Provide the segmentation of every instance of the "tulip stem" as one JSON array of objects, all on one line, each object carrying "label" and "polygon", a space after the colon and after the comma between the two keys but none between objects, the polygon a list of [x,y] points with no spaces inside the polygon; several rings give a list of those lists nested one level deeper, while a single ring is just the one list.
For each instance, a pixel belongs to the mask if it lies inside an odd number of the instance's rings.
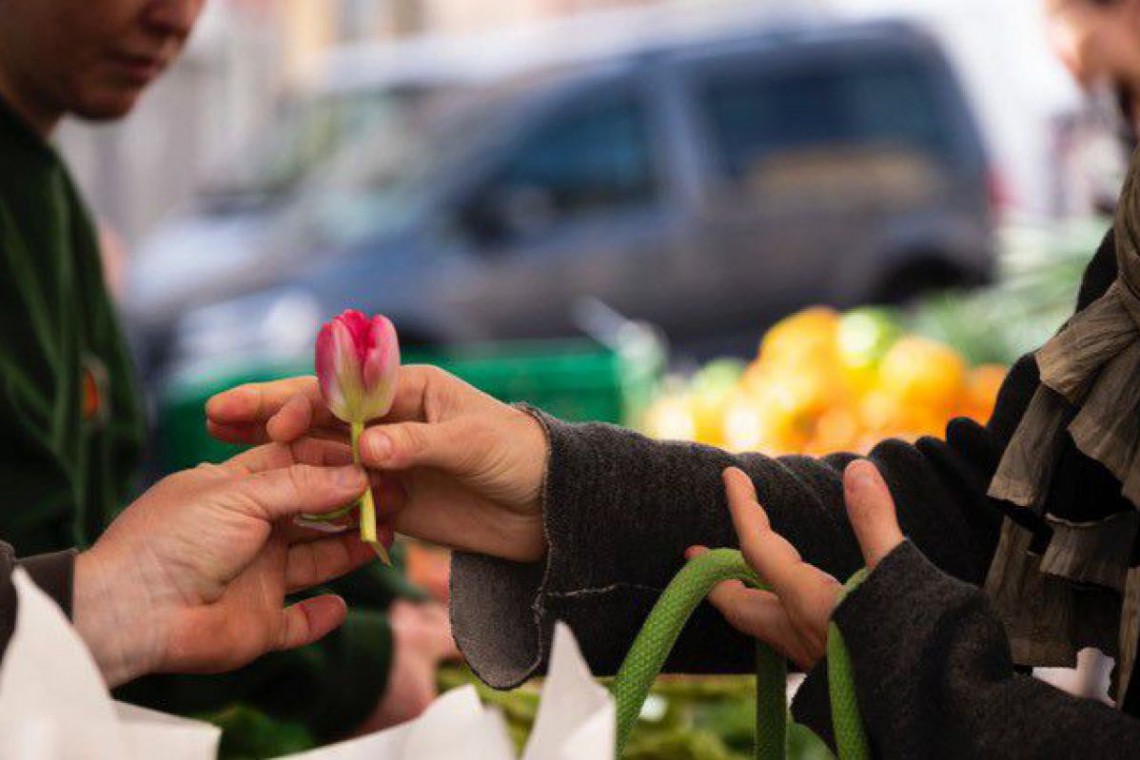
[{"label": "tulip stem", "polygon": [[[359,524],[361,540],[372,548],[384,564],[390,565],[391,561],[387,551],[377,535],[375,503],[371,487],[368,487],[358,500],[359,508]],[[358,465],[362,464],[359,450],[359,439],[364,429],[364,422],[352,422],[351,427],[351,446],[354,462]]]}]

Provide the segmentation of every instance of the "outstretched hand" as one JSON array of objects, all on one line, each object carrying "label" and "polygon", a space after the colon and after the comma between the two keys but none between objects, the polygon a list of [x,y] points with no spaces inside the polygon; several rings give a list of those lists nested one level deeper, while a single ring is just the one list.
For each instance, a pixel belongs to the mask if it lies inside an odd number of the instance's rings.
[{"label": "outstretched hand", "polygon": [[[378,518],[402,533],[454,548],[520,561],[536,561],[545,555],[541,499],[548,458],[546,435],[538,421],[526,412],[496,400],[446,372],[430,366],[402,366],[392,412],[365,431],[360,441],[363,464],[382,473],[376,495]],[[347,441],[348,429],[331,415],[322,399],[313,376],[242,386],[213,397],[206,407],[209,432],[225,442],[254,443],[269,440],[288,443],[307,437]]]},{"label": "outstretched hand", "polygon": [[[750,589],[738,581],[727,581],[718,585],[710,595],[710,600],[735,629],[766,642],[802,668],[809,669],[825,655],[828,626],[843,587],[834,577],[805,562],[793,545],[772,529],[766,513],[759,502],[751,479],[742,471],[731,467],[723,473],[730,509],[744,559],[771,590]],[[844,489],[848,515],[864,556],[867,568],[871,570],[904,539],[898,523],[894,503],[884,480],[872,463],[862,460],[850,463],[844,474]],[[686,554],[693,556],[707,550],[703,547],[692,547]]]},{"label": "outstretched hand", "polygon": [[148,672],[218,672],[236,668],[269,651],[293,648],[316,641],[340,625],[347,615],[344,601],[333,595],[320,595],[285,607],[285,595],[327,582],[366,563],[373,555],[354,533],[333,535],[302,529],[291,522],[298,514],[330,512],[360,496],[368,482],[362,469],[352,466],[347,448],[327,442],[305,441],[293,446],[274,444],[253,449],[221,465],[205,465],[170,476],[151,488],[114,521],[93,547],[76,559],[73,605],[73,619],[109,683],[116,685]]}]

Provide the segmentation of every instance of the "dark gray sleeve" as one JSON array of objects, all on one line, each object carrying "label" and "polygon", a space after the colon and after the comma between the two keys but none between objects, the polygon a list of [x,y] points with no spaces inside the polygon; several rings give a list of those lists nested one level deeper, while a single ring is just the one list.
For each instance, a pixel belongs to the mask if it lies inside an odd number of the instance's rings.
[{"label": "dark gray sleeve", "polygon": [[835,620],[843,632],[851,655],[862,714],[877,758],[997,758],[1001,757],[1112,758],[1136,757],[1140,749],[1140,721],[1096,701],[1075,698],[1030,676],[1015,674],[1005,632],[981,591],[941,572],[909,541],[887,556],[870,576],[836,611]]},{"label": "dark gray sleeve", "polygon": [[20,560],[16,559],[13,547],[0,541],[0,656],[4,652],[14,629],[17,611],[16,591],[10,578],[17,567],[23,567],[39,587],[55,600],[67,615],[71,616],[73,577],[75,551],[67,551],[41,555]]},{"label": "dark gray sleeve", "polygon": [[[688,545],[736,546],[720,475],[727,466],[741,467],[752,476],[775,529],[796,545],[807,560],[844,579],[862,565],[859,549],[846,520],[840,476],[852,456],[770,458],[758,455],[731,455],[721,450],[692,444],[656,442],[621,428],[598,424],[571,425],[538,415],[547,428],[551,455],[545,492],[545,524],[549,549],[545,562],[523,565],[470,554],[457,554],[453,561],[452,617],[456,639],[475,672],[490,685],[510,689],[542,668],[554,621],[563,620],[572,627],[595,674],[614,673],[659,593],[678,570]],[[899,503],[902,527],[941,568],[965,580],[979,582],[992,550],[1001,517],[983,495],[999,451],[988,431],[970,421],[952,423],[946,441],[927,439],[913,445],[888,440],[869,456],[879,466]],[[752,646],[706,604],[696,613],[666,667],[686,672],[744,672],[754,668]]]}]

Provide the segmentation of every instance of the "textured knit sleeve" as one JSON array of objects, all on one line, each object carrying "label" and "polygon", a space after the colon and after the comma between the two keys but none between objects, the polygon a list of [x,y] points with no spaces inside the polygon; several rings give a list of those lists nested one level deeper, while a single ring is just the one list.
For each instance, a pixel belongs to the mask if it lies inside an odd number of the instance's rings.
[{"label": "textured knit sleeve", "polygon": [[[452,617],[457,640],[476,673],[491,685],[506,688],[520,683],[543,666],[554,621],[564,620],[572,627],[596,674],[614,672],[659,593],[680,567],[684,550],[690,545],[737,546],[720,478],[725,467],[739,466],[752,476],[775,529],[800,549],[805,559],[843,579],[862,565],[859,548],[846,519],[841,475],[852,454],[824,458],[740,456],[693,444],[655,442],[625,430],[600,424],[570,425],[543,417],[552,448],[545,494],[545,527],[549,549],[544,561],[527,566],[472,554],[457,554],[453,561]],[[946,440],[925,439],[912,446],[895,440],[882,443],[869,455],[885,476],[897,501],[903,530],[944,570],[971,583],[981,581],[996,540],[1001,515],[983,495],[1001,449],[991,432],[972,422],[960,419],[949,426]],[[693,618],[667,667],[687,672],[733,672],[750,670],[754,665],[750,645],[705,604]]]},{"label": "textured knit sleeve", "polygon": [[852,659],[861,712],[877,758],[954,758],[958,760],[1006,757],[1095,758],[1135,758],[1140,747],[1140,721],[1097,701],[1075,698],[1030,676],[1015,673],[1004,629],[981,590],[944,574],[928,561],[912,543],[906,542],[886,557],[864,583],[836,611],[835,620],[842,631]]},{"label": "textured knit sleeve", "polygon": [[18,610],[16,594],[11,578],[17,567],[22,567],[36,584],[56,602],[67,615],[71,616],[74,562],[75,554],[72,550],[35,556],[18,561],[10,544],[0,542],[0,660],[13,633]]}]

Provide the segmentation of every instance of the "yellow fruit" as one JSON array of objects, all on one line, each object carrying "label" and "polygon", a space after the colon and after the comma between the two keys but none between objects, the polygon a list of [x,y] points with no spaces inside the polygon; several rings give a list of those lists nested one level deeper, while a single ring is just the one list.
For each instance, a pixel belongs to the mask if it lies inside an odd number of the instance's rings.
[{"label": "yellow fruit", "polygon": [[770,396],[741,393],[735,395],[726,405],[723,426],[725,446],[732,451],[757,451],[772,455],[801,452],[807,437],[800,419],[791,411],[779,403],[775,403]]},{"label": "yellow fruit", "polygon": [[909,411],[918,409],[939,410],[949,410],[958,404],[965,390],[967,371],[965,361],[955,351],[941,343],[918,337],[906,337],[898,341],[885,356],[879,368],[879,389],[894,398]]},{"label": "yellow fruit", "polygon": [[838,346],[837,339],[840,321],[837,313],[830,309],[819,307],[805,310],[784,319],[772,327],[762,339],[758,360],[769,369],[798,367],[804,365],[824,365],[835,366],[838,361]]},{"label": "yellow fruit", "polygon": [[687,397],[681,395],[661,396],[645,414],[645,431],[649,436],[662,440],[694,440],[697,428]]},{"label": "yellow fruit", "polygon": [[720,392],[692,393],[688,398],[688,407],[692,423],[694,427],[693,440],[710,445],[717,446],[723,445],[723,428],[724,410],[729,394]]}]

